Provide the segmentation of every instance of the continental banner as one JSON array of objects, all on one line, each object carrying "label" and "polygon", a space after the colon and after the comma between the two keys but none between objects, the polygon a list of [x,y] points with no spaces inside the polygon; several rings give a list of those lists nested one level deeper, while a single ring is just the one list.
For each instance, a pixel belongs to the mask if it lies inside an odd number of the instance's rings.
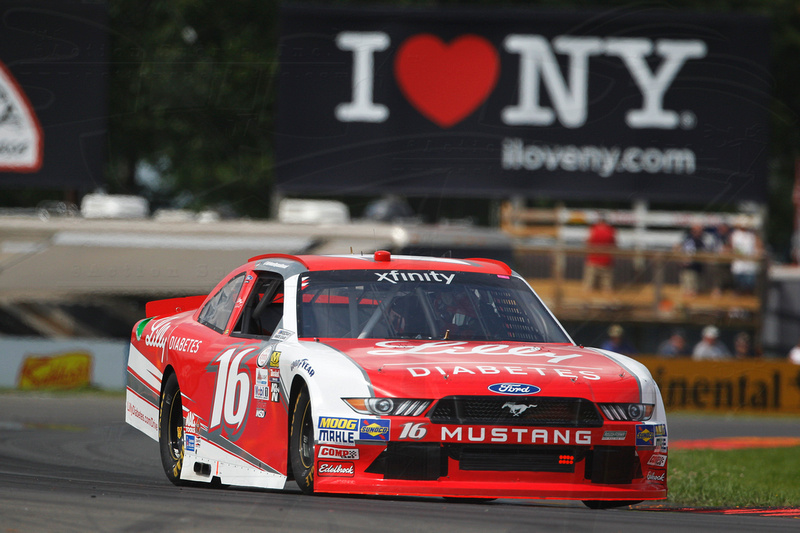
[{"label": "continental banner", "polygon": [[690,359],[664,359],[656,357],[636,357],[639,361],[648,367],[659,386],[667,411],[695,410],[714,412],[791,413],[800,415],[800,367],[784,361],[694,361]]}]

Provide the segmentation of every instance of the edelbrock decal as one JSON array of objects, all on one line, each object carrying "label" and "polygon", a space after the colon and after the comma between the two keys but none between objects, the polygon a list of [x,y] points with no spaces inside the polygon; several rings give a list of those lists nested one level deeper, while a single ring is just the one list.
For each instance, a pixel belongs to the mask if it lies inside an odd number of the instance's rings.
[{"label": "edelbrock decal", "polygon": [[518,395],[523,395],[536,394],[542,390],[538,387],[530,384],[512,383],[498,383],[487,386],[488,390],[497,394]]}]

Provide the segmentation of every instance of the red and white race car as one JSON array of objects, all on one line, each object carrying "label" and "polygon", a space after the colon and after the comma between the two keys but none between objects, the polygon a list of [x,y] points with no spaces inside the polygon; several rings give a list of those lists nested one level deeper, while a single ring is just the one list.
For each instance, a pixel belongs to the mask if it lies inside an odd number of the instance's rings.
[{"label": "red and white race car", "polygon": [[369,256],[292,256],[275,254],[256,257],[226,276],[209,296],[160,300],[147,305],[148,318],[137,323],[131,335],[125,421],[159,442],[165,474],[174,483],[217,481],[227,485],[281,489],[293,478],[303,492],[438,496],[461,498],[535,498],[583,500],[589,507],[605,507],[667,497],[667,422],[659,389],[645,366],[620,354],[576,345],[527,283],[506,265],[494,260],[393,256],[383,250]]}]

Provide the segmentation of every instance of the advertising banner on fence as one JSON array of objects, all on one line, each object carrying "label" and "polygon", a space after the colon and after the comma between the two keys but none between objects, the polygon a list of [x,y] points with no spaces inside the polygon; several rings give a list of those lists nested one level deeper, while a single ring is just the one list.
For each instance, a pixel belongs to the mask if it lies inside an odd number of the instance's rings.
[{"label": "advertising banner on fence", "polygon": [[2,337],[0,341],[0,388],[27,390],[77,389],[89,387],[113,390],[121,390],[125,388],[128,348],[129,343],[125,341],[88,339],[52,339],[21,337]]},{"label": "advertising banner on fence", "polygon": [[504,197],[516,194],[531,197],[603,200],[641,198],[695,203],[766,199],[767,114],[769,91],[767,24],[762,18],[619,9],[606,12],[560,12],[485,8],[428,10],[365,8],[356,10],[288,6],[283,9],[278,104],[275,135],[277,187],[284,192],[355,194],[397,193],[454,197]]},{"label": "advertising banner on fence", "polygon": [[102,172],[107,134],[108,37],[106,6],[99,2],[70,2],[46,0],[12,1],[0,3],[0,188],[73,188],[83,190],[93,189],[105,183]]},{"label": "advertising banner on fence", "polygon": [[695,410],[713,412],[784,413],[800,414],[800,366],[784,361],[756,360],[748,361],[694,361],[690,359],[666,359],[655,357],[636,357],[648,367],[659,386],[667,411]]}]

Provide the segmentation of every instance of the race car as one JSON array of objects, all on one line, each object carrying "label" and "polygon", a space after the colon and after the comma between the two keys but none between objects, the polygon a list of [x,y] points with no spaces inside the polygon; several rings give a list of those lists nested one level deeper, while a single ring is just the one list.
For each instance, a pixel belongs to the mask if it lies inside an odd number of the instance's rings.
[{"label": "race car", "polygon": [[495,260],[397,256],[382,250],[369,255],[323,256],[271,254],[255,257],[226,276],[209,295],[148,302],[145,317],[133,327],[127,368],[126,421],[158,442],[166,478],[178,485],[198,482],[282,490],[293,480],[304,493],[339,493],[482,499],[519,498],[580,500],[593,509],[666,498],[668,434],[665,410],[657,385],[644,365],[620,354],[576,345],[527,282],[504,263]]}]

